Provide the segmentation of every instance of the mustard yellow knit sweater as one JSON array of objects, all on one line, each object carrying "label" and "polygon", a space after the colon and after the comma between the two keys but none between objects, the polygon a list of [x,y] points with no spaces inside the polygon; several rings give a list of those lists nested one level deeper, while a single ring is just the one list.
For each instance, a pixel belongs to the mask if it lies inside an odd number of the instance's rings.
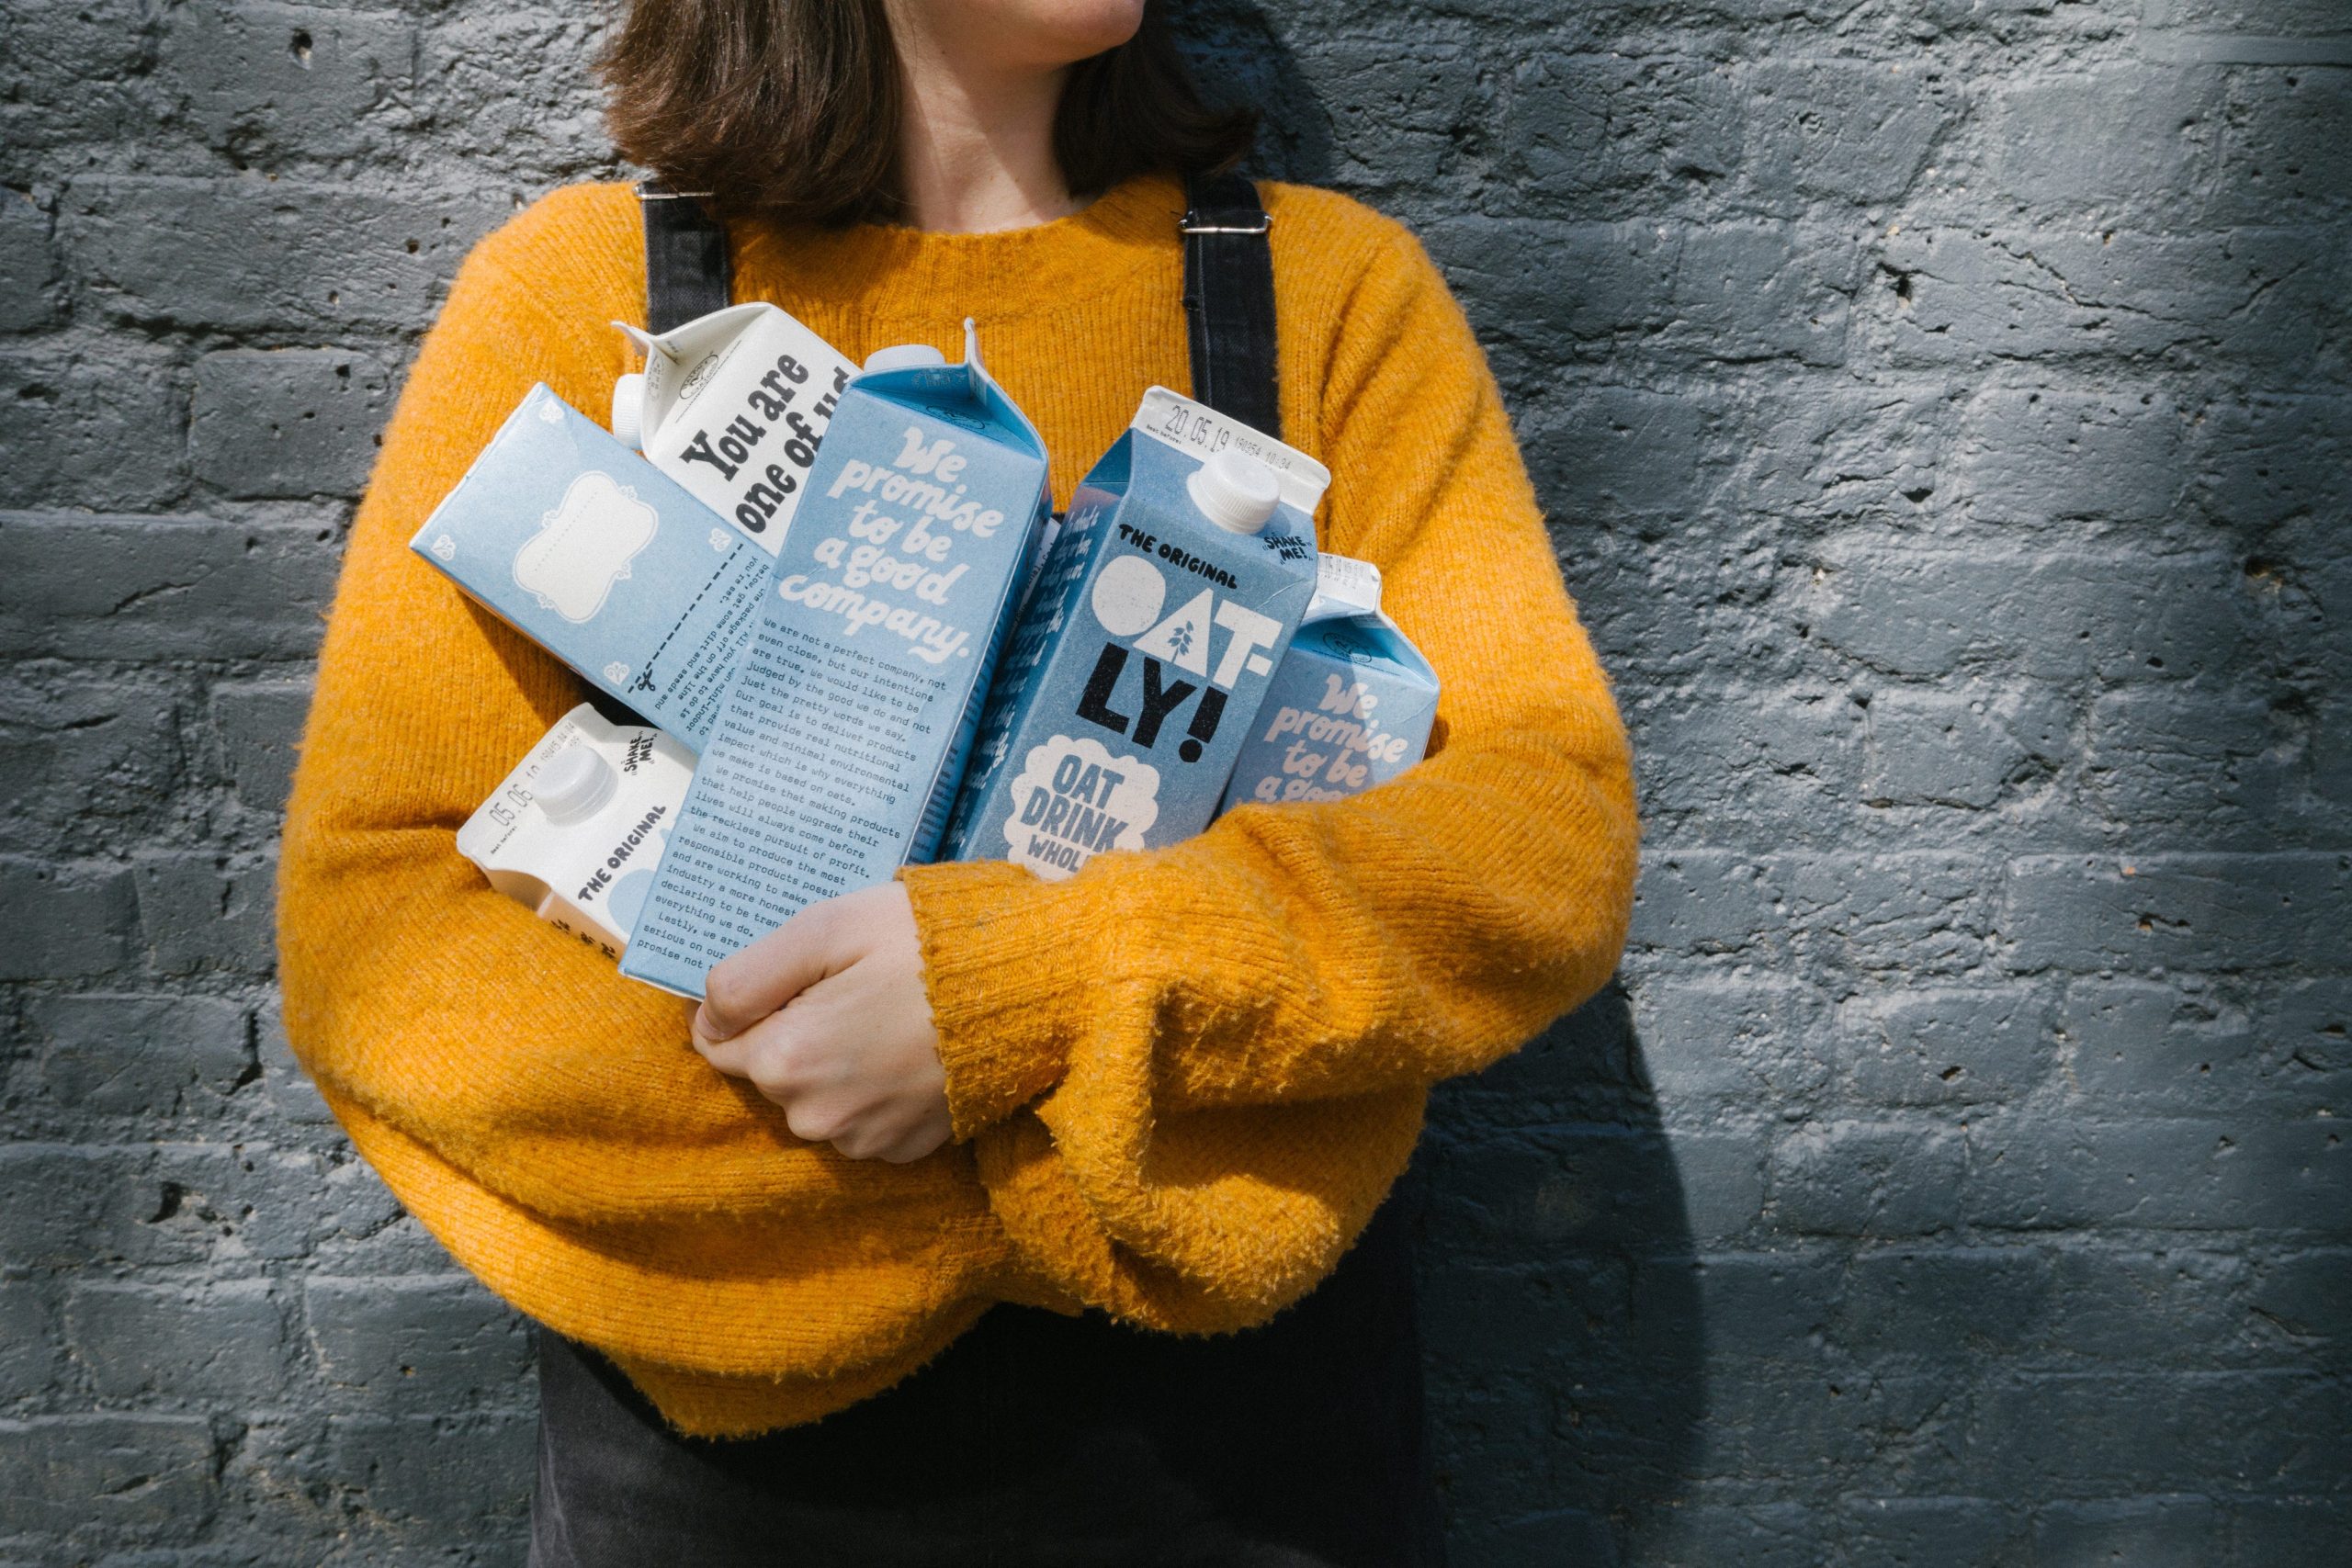
[{"label": "mustard yellow knit sweater", "polygon": [[[1272,186],[1284,434],[1336,476],[1317,525],[1324,547],[1381,565],[1387,604],[1443,681],[1437,753],[1398,780],[1343,803],[1243,807],[1182,846],[1103,856],[1059,885],[999,863],[908,869],[954,1117],[955,1142],[911,1166],[850,1161],[791,1137],[778,1111],[689,1047],[685,1003],[635,983],[492,889],[454,848],[454,830],[582,688],[566,671],[409,554],[405,542],[536,379],[598,418],[632,356],[609,321],[644,320],[641,227],[627,186],[562,188],[517,216],[471,254],[416,362],[349,541],[287,822],[277,916],[289,1037],[361,1153],[458,1259],[523,1312],[611,1354],[683,1431],[729,1435],[815,1419],[904,1377],[1001,1300],[1108,1314],[1168,1332],[1223,1331],[1263,1320],[1329,1271],[1408,1160],[1431,1081],[1488,1064],[1600,987],[1612,969],[1627,921],[1637,839],[1626,745],[1604,678],[1573,613],[1490,373],[1442,279],[1406,230],[1333,193]],[[916,340],[959,356],[961,318],[977,317],[988,364],[1048,440],[1057,505],[1154,384],[1189,386],[1174,182],[1144,177],[1059,222],[979,236],[881,228],[733,234],[736,298],[775,301],[852,356]]]}]

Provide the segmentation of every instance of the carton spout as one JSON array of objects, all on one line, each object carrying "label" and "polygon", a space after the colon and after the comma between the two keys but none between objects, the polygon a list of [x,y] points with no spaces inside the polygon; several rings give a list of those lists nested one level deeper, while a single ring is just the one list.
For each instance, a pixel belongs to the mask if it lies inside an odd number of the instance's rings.
[{"label": "carton spout", "polygon": [[629,372],[617,377],[614,384],[609,428],[616,440],[630,449],[641,451],[643,437],[643,409],[647,378],[642,372]]},{"label": "carton spout", "polygon": [[880,348],[868,355],[862,367],[864,373],[869,374],[903,368],[944,367],[945,356],[936,348],[925,344],[902,344]]},{"label": "carton spout", "polygon": [[1231,450],[1216,453],[1193,474],[1187,482],[1188,493],[1205,516],[1219,526],[1236,534],[1256,534],[1274,513],[1281,499],[1278,485],[1271,468],[1245,454]]},{"label": "carton spout", "polygon": [[564,750],[545,765],[537,783],[535,804],[553,824],[565,827],[595,814],[617,789],[617,773],[588,746],[577,746]]}]

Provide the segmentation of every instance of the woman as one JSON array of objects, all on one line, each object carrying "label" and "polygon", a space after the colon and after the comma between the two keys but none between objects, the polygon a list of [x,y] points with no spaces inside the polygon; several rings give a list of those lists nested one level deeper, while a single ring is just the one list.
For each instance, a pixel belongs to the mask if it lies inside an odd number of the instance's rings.
[{"label": "woman", "polygon": [[[1283,434],[1332,468],[1320,543],[1384,568],[1387,603],[1444,681],[1441,745],[1407,776],[1347,802],[1237,809],[1187,845],[1101,858],[1059,885],[1004,864],[937,864],[811,909],[716,969],[699,1011],[627,980],[495,893],[454,852],[450,832],[581,690],[569,674],[407,554],[406,540],[534,380],[592,410],[632,361],[610,321],[645,319],[640,216],[627,186],[587,185],[551,194],[476,248],[416,363],[349,545],[287,830],[279,930],[291,1038],[358,1147],[458,1258],[545,1328],[536,1563],[1420,1563],[1439,1560],[1402,1241],[1386,1193],[1410,1156],[1430,1083],[1489,1063],[1602,984],[1623,942],[1636,836],[1623,730],[1561,581],[1490,374],[1441,278],[1407,231],[1337,195],[1271,186]],[[729,217],[735,297],[776,301],[853,357],[907,340],[952,348],[976,316],[994,370],[1048,440],[1057,502],[1154,383],[1187,385],[1179,177],[1229,162],[1247,132],[1196,100],[1158,17],[1135,0],[637,0],[607,58],[620,148]]]}]

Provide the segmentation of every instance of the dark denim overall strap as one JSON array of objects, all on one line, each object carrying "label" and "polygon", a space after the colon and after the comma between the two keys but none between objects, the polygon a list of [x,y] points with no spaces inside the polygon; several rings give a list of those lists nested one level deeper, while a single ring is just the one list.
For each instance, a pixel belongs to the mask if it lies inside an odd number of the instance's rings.
[{"label": "dark denim overall strap", "polygon": [[1270,231],[1272,223],[1250,180],[1230,174],[1193,177],[1187,182],[1188,209],[1180,226],[1184,238],[1183,303],[1186,314],[1194,399],[1270,436],[1282,437],[1274,285]]},{"label": "dark denim overall strap", "polygon": [[[1412,1265],[1417,1201],[1409,1175],[1326,1280],[1263,1325],[1211,1338],[1143,1332],[1093,1313],[1073,1317],[1003,1303],[900,1384],[816,1423],[738,1440],[681,1438],[603,1355],[543,1329],[538,1336],[542,1419],[530,1568],[747,1568],[804,1564],[819,1568],[1442,1568],[1442,1516],[1430,1469]],[[1280,434],[1270,221],[1248,180],[1229,176],[1193,182],[1183,227],[1186,311],[1196,398],[1271,434]],[[646,204],[650,325],[659,331],[728,303],[723,231],[689,200],[651,198]]]},{"label": "dark denim overall strap", "polygon": [[701,193],[673,192],[650,181],[637,186],[643,220],[648,286],[647,330],[657,334],[727,306],[730,301],[731,281],[724,226],[705,209]]}]

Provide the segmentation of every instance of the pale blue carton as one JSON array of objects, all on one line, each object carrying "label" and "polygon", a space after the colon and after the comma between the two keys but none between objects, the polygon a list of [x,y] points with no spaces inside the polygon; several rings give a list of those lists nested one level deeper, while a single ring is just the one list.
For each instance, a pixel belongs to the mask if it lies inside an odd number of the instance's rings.
[{"label": "pale blue carton", "polygon": [[1379,610],[1379,573],[1367,563],[1326,554],[1317,593],[1279,667],[1234,768],[1222,809],[1250,802],[1327,801],[1357,794],[1404,772],[1425,755],[1441,689],[1434,670],[1396,625]]},{"label": "pale blue carton", "polygon": [[708,968],[815,901],[886,881],[899,864],[929,860],[940,840],[1047,504],[1046,448],[1028,421],[984,372],[968,324],[966,364],[880,371],[855,378],[842,395],[778,558],[744,657],[731,681],[620,967],[623,974],[686,996],[700,996]]},{"label": "pale blue carton", "polygon": [[775,560],[765,544],[741,531],[541,384],[533,388],[413,538],[411,548],[605,693],[628,705],[694,751],[701,750],[718,711],[720,695],[748,637]]},{"label": "pale blue carton", "polygon": [[[1214,817],[1240,745],[1315,589],[1317,559],[1312,518],[1329,477],[1314,459],[1166,389],[1151,388],[1132,424],[1084,479],[1026,604],[997,682],[946,851],[951,859],[1008,859],[1050,879],[1070,875],[1101,852],[1161,847],[1198,833]],[[1263,484],[1257,505],[1220,526],[1201,485],[1223,473],[1236,485]]]}]

